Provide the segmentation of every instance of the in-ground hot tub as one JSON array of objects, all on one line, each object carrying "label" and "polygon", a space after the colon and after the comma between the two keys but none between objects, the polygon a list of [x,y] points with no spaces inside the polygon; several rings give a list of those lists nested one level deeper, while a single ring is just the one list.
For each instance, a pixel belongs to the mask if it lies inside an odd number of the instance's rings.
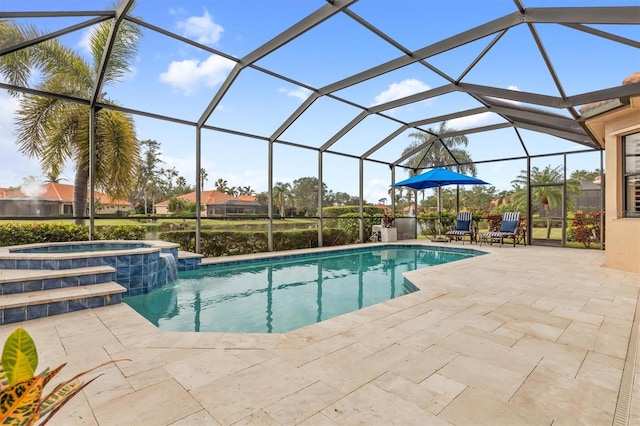
[{"label": "in-ground hot tub", "polygon": [[95,266],[110,266],[116,269],[114,281],[126,288],[128,296],[144,294],[177,278],[178,244],[161,241],[137,241],[107,240],[104,241],[56,242],[4,247],[0,248],[0,269],[53,270],[83,268]]}]

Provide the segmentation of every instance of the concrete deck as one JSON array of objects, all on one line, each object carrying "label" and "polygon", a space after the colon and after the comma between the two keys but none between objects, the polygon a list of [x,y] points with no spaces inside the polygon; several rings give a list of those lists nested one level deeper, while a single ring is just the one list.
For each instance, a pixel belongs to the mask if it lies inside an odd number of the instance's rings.
[{"label": "concrete deck", "polygon": [[[67,377],[111,359],[132,359],[104,369],[101,376],[59,412],[50,425],[190,425],[194,424],[409,425],[578,425],[640,424],[640,385],[633,386],[640,378],[640,362],[636,361],[638,324],[634,324],[640,284],[640,276],[602,267],[604,256],[602,251],[507,245],[481,247],[491,254],[409,273],[407,277],[422,290],[402,297],[284,334],[175,333],[158,330],[125,304],[25,322],[20,324],[33,336],[40,353],[40,369],[68,362],[62,373]],[[18,324],[0,327],[1,342]]]}]

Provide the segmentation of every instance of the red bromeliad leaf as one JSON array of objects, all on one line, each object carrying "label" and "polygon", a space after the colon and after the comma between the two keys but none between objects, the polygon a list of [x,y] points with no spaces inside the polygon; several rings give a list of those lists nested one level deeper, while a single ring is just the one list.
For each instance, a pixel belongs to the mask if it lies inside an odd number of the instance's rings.
[{"label": "red bromeliad leaf", "polygon": [[43,387],[43,381],[42,377],[32,377],[31,379],[16,383],[4,389],[0,394],[0,421],[2,424],[23,425],[32,423],[39,418],[38,410]]},{"label": "red bromeliad leaf", "polygon": [[[73,382],[75,383],[70,383],[59,386],[53,391],[45,397],[40,405],[39,411],[41,416],[46,415],[50,411],[62,404],[69,398],[75,394],[74,391],[85,386],[87,384],[80,382]],[[92,382],[95,378],[91,380]]]},{"label": "red bromeliad leaf", "polygon": [[66,362],[57,367],[53,370],[47,369],[39,375],[43,378],[44,382],[44,386],[46,386],[50,381],[54,377],[66,366]]},{"label": "red bromeliad leaf", "polygon": [[[68,380],[59,384],[47,395],[43,399],[40,409],[40,413],[43,417],[47,413],[55,408],[54,413],[58,408],[59,406],[67,402],[67,400],[76,394],[79,389],[81,389],[103,374],[99,375],[85,383],[76,381],[81,377],[93,371],[110,364],[114,364],[120,361],[131,361],[128,359],[119,359],[105,362],[95,367],[80,373]],[[47,382],[60,371],[60,369],[65,365],[63,364],[51,372],[47,378]]]},{"label": "red bromeliad leaf", "polygon": [[[54,414],[62,408],[68,401],[85,387],[96,379],[101,376],[99,375],[85,383],[78,382],[68,385],[69,387],[73,386],[73,388],[60,399],[55,404],[51,405],[44,406],[44,402],[40,405],[39,416],[44,419],[40,426],[44,426]],[[50,412],[50,413],[45,419],[44,417]],[[68,389],[65,386],[64,389]]]}]

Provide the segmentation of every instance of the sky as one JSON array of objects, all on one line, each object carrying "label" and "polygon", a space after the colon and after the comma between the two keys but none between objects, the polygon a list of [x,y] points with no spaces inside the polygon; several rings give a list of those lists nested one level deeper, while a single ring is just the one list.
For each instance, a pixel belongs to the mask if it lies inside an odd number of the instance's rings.
[{"label": "sky", "polygon": [[[308,88],[320,88],[403,55],[399,50],[342,14],[326,21],[256,62],[257,66],[285,76],[299,84],[249,68],[243,70],[205,124],[241,133],[235,134],[204,130],[202,134],[202,166],[208,174],[205,189],[214,189],[214,182],[222,177],[231,186],[249,186],[257,192],[267,191],[268,143],[245,134],[269,138],[312,92]],[[235,62],[145,28],[131,69],[120,82],[103,87],[108,97],[124,107],[197,122],[233,67]],[[138,0],[133,14],[147,22],[237,58],[243,57],[327,3],[320,0],[278,0],[160,1]],[[516,11],[511,0],[360,0],[350,9],[410,50],[416,50]],[[640,70],[639,50],[566,27],[544,24],[535,27],[568,96],[620,85],[624,78]],[[558,96],[558,91],[525,24],[510,29],[464,77],[463,82]],[[336,142],[330,149],[358,157],[400,127],[397,121],[408,122],[477,107],[481,104],[462,93],[452,93],[384,112],[390,119],[371,115]],[[335,96],[369,107],[447,84],[445,79],[420,64],[413,64],[336,92]],[[581,150],[585,147],[533,131],[519,130],[519,135],[510,128],[468,135],[468,151],[475,161],[524,156],[526,151],[533,155]],[[278,140],[316,148],[322,146],[361,112],[358,108],[323,95],[281,135]],[[138,139],[160,141],[164,167],[173,167],[192,184],[196,184],[195,127],[133,115]],[[0,88],[0,187],[19,186],[27,175],[43,179],[37,159],[28,159],[17,150],[15,119],[19,101]],[[274,148],[274,182],[290,182],[302,177],[318,177],[318,151],[275,143]],[[322,178],[330,190],[359,195],[359,159],[327,153],[322,156]],[[456,79],[494,38],[477,41],[427,59],[431,64]],[[0,0],[0,11],[86,10],[108,8],[109,1],[97,0],[90,3],[71,0],[48,1],[24,0],[19,2]],[[363,168],[363,194],[370,203],[387,197],[392,178],[389,166],[365,160]],[[509,189],[514,178],[527,166],[525,160],[479,163],[477,176],[501,190]],[[638,5],[638,0],[522,0],[526,7]],[[370,157],[379,161],[395,161],[412,141],[409,130],[399,134]],[[61,37],[60,41],[90,61],[90,27]],[[502,123],[502,117],[487,113],[446,122],[448,128],[459,129]],[[21,21],[50,32],[84,21],[87,17],[76,18],[32,18]],[[567,170],[600,168],[600,154],[595,152],[567,156]],[[604,25],[595,27],[639,42],[640,26]],[[563,165],[563,155],[533,159],[532,166]],[[69,163],[62,176],[64,183],[73,183],[73,166]],[[396,168],[395,181],[409,177],[404,169]],[[616,64],[612,66],[595,65],[593,55],[597,50],[600,64]],[[568,116],[566,109],[553,111]]]}]

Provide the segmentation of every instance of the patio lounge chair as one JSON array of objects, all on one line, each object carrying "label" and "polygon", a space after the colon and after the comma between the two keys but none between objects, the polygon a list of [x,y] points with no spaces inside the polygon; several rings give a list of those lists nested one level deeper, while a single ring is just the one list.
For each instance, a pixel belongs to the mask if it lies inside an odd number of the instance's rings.
[{"label": "patio lounge chair", "polygon": [[506,212],[502,214],[500,231],[494,232],[486,232],[481,235],[481,242],[491,244],[495,241],[499,241],[501,247],[505,238],[511,238],[513,241],[513,246],[515,247],[518,236],[518,228],[520,220],[520,212]]},{"label": "patio lounge chair", "polygon": [[450,240],[461,240],[464,246],[464,237],[468,235],[470,238],[470,243],[472,243],[474,238],[473,224],[472,217],[472,212],[458,212],[456,219],[456,224],[455,229],[450,230],[445,233],[445,236]]}]

